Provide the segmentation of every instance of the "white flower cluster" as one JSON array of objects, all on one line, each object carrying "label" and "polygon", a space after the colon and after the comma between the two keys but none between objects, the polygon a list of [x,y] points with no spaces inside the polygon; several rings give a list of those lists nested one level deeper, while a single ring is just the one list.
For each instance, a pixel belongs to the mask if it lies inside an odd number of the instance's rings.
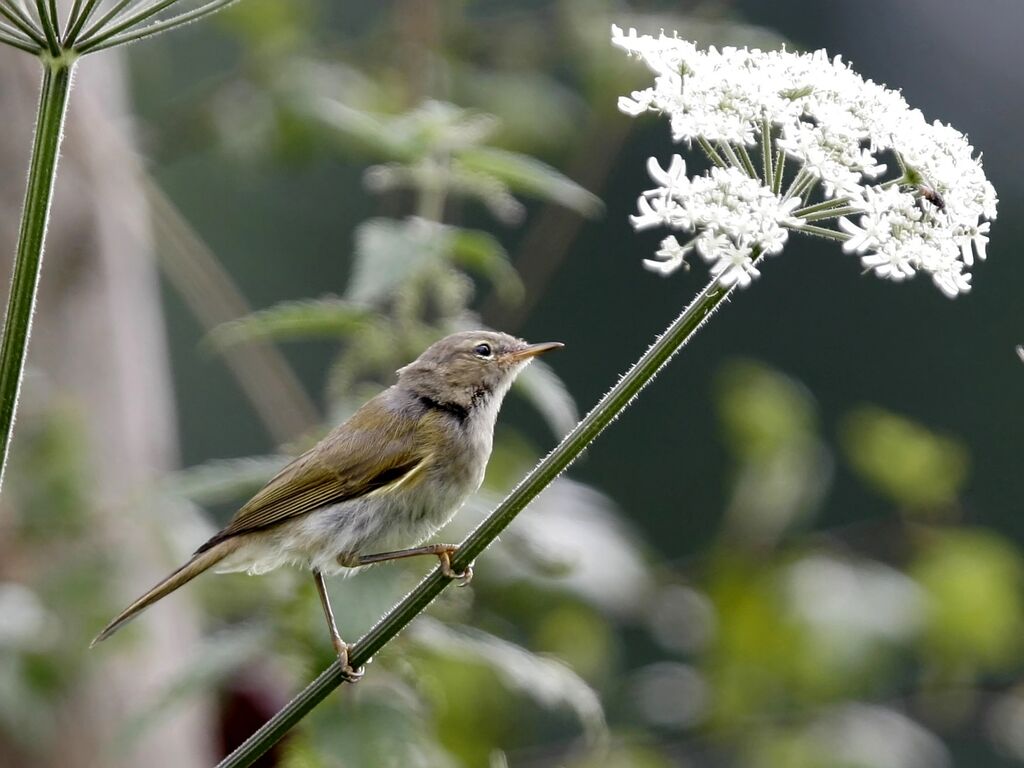
[{"label": "white flower cluster", "polygon": [[[692,43],[662,34],[655,38],[612,27],[612,43],[644,61],[655,74],[655,86],[619,99],[619,110],[634,116],[651,110],[669,116],[674,140],[733,146],[739,151],[764,144],[796,161],[805,181],[821,187],[821,198],[855,219],[839,218],[838,238],[848,237],[843,250],[860,254],[863,265],[886,279],[901,280],[920,271],[930,273],[937,286],[950,297],[969,290],[974,256],[984,260],[989,221],[996,216],[997,196],[965,136],[948,125],[927,122],[920,111],[910,108],[900,93],[862,78],[837,57],[830,59],[823,50],[808,54],[728,48],[699,51]],[[647,208],[658,210],[654,200],[671,198],[687,209],[678,192],[685,187],[674,181],[676,186],[661,193],[644,192],[636,222],[648,225],[653,221]],[[769,231],[794,209],[760,203],[763,222],[747,222],[747,228]],[[689,246],[672,247],[667,239],[660,254],[659,269],[666,273],[681,262],[677,252]],[[720,226],[717,235],[727,236],[734,248],[751,242],[745,233]],[[687,186],[688,193],[701,193],[717,183],[712,181]],[[811,196],[805,185],[794,198]],[[899,165],[884,181],[888,165]]]},{"label": "white flower cluster", "polygon": [[630,218],[636,230],[662,226],[699,233],[688,243],[682,246],[673,235],[665,239],[654,259],[645,260],[645,266],[664,275],[670,274],[683,264],[686,254],[693,249],[712,264],[711,271],[723,285],[748,285],[759,273],[754,265],[755,253],[775,253],[781,251],[788,235],[786,224],[798,225],[800,221],[792,217],[792,210],[801,203],[796,197],[785,202],[756,179],[734,168],[714,168],[706,175],[688,178],[683,158],[675,154],[669,167],[664,171],[653,157],[648,162],[648,173],[660,186],[642,193],[639,199],[639,215]]}]

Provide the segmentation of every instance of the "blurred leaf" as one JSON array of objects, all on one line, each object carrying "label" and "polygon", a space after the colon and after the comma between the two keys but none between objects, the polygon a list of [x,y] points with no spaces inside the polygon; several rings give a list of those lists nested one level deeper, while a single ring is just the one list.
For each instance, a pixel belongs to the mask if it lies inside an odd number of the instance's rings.
[{"label": "blurred leaf", "polygon": [[196,503],[206,505],[234,501],[254,493],[285,465],[291,458],[284,456],[264,456],[211,461],[169,474],[167,478],[167,488],[172,493],[186,498]]},{"label": "blurred leaf", "polygon": [[957,675],[973,669],[994,670],[1018,664],[1024,643],[1024,603],[1021,592],[1024,575],[1024,562],[1018,549],[996,534],[984,530],[945,530],[930,536],[910,571],[929,595],[926,631],[926,651],[940,667]]},{"label": "blurred leaf", "polygon": [[747,461],[763,461],[771,458],[782,449],[796,442],[803,442],[817,431],[816,405],[812,396],[800,383],[760,363],[747,360],[737,360],[725,364],[715,378],[716,405],[729,447],[736,456]]},{"label": "blurred leaf", "polygon": [[403,220],[373,219],[360,225],[356,232],[355,261],[346,295],[349,300],[365,304],[379,304],[389,298],[399,286],[411,281],[420,271],[440,263],[450,244],[450,234],[444,225],[417,218]]},{"label": "blurred leaf", "polygon": [[595,217],[603,211],[603,204],[600,199],[552,167],[528,155],[490,147],[475,147],[458,152],[455,160],[464,168],[496,178],[518,193],[557,203],[589,217]]},{"label": "blurred leaf", "polygon": [[431,156],[443,156],[478,144],[488,139],[497,127],[497,120],[491,115],[464,109],[446,102],[428,101],[410,111],[397,115],[384,115],[355,107],[341,100],[314,96],[304,100],[296,100],[297,108],[318,120],[346,145],[369,152],[384,160],[412,163]]},{"label": "blurred leaf", "polygon": [[844,419],[841,429],[841,440],[850,463],[864,481],[899,505],[921,509],[949,507],[955,503],[967,479],[969,463],[968,452],[959,442],[937,434],[903,417],[875,407],[866,406],[853,411]]},{"label": "blurred leaf", "polygon": [[90,476],[85,428],[81,413],[72,401],[56,397],[45,409],[26,421],[20,433],[18,451],[13,452],[10,491],[17,500],[17,515],[18,533],[25,543],[50,543],[63,538],[76,538],[87,529],[93,503],[90,497]]},{"label": "blurred leaf", "polygon": [[376,114],[350,106],[338,100],[320,97],[298,102],[298,108],[331,130],[335,139],[346,149],[359,151],[388,160],[414,160],[417,154],[410,142],[410,137],[397,130]]},{"label": "blurred leaf", "polygon": [[491,666],[505,685],[526,695],[548,708],[567,707],[575,713],[591,742],[602,741],[608,734],[599,697],[587,684],[568,667],[561,662],[535,654],[515,644],[471,627],[454,627],[422,615],[411,625],[408,633],[412,640],[436,653],[463,658],[468,655]]},{"label": "blurred leaf", "polygon": [[221,632],[204,640],[202,646],[189,656],[189,663],[173,677],[172,681],[147,702],[145,706],[135,711],[120,724],[117,740],[119,748],[123,750],[130,748],[139,739],[147,735],[147,731],[164,723],[174,709],[190,705],[198,696],[212,692],[225,680],[259,655],[267,643],[267,633],[260,629],[244,626],[237,629]]},{"label": "blurred leaf", "polygon": [[571,430],[579,420],[579,414],[574,400],[564,383],[545,361],[536,360],[519,375],[513,387],[522,394],[545,419],[557,438],[561,438]]},{"label": "blurred leaf", "polygon": [[279,340],[302,339],[321,337],[338,338],[360,330],[376,315],[369,309],[337,298],[327,298],[284,302],[217,326],[203,340],[218,351],[235,344],[272,339]]},{"label": "blurred leaf", "polygon": [[[511,304],[520,301],[524,295],[524,288],[519,276],[509,260],[507,252],[498,240],[488,232],[458,228],[449,228],[451,239],[450,249],[452,262],[456,267],[488,279],[502,301]],[[535,366],[530,366],[527,371]]]}]

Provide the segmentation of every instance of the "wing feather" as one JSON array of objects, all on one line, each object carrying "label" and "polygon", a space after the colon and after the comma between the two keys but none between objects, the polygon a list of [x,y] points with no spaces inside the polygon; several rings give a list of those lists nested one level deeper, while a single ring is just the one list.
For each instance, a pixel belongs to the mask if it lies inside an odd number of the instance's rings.
[{"label": "wing feather", "polygon": [[296,458],[275,476],[240,509],[226,527],[204,544],[197,552],[205,551],[221,541],[242,534],[269,528],[322,507],[361,497],[388,486],[410,480],[430,457],[421,440],[417,440],[417,418],[400,416],[387,419],[388,428],[374,440],[368,440],[366,433],[380,419],[374,419],[365,406],[347,422],[330,434],[316,447]]}]

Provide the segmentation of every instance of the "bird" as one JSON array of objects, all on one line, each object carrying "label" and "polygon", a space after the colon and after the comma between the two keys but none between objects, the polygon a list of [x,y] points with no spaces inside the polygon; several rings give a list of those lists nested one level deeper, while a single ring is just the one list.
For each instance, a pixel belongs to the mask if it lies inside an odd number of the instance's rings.
[{"label": "bird", "polygon": [[376,563],[419,555],[437,556],[444,576],[466,583],[472,575],[471,567],[459,574],[450,567],[457,545],[422,543],[446,524],[483,481],[499,409],[515,378],[535,356],[564,346],[558,342],[531,344],[502,332],[480,330],[454,333],[432,344],[416,360],[397,370],[397,381],[365,404],[311,448],[290,462],[233,515],[227,525],[202,544],[188,561],[126,607],[93,639],[92,646],[106,639],[153,604],[206,571],[260,574],[288,565],[310,569],[342,671],[353,681],[362,674],[348,664],[349,647],[340,636],[326,588],[325,577]]}]

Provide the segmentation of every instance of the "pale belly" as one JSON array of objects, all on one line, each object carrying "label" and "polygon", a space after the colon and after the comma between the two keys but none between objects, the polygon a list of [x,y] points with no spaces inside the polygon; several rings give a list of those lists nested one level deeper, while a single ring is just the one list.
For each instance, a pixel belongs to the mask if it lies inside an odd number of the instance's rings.
[{"label": "pale belly", "polygon": [[259,574],[287,565],[319,570],[326,575],[356,571],[341,564],[339,558],[379,553],[417,546],[450,521],[469,495],[479,487],[483,474],[482,467],[460,483],[428,479],[391,493],[380,493],[324,507],[260,533],[247,536],[243,544],[215,567],[217,572],[247,571],[251,574]]}]

